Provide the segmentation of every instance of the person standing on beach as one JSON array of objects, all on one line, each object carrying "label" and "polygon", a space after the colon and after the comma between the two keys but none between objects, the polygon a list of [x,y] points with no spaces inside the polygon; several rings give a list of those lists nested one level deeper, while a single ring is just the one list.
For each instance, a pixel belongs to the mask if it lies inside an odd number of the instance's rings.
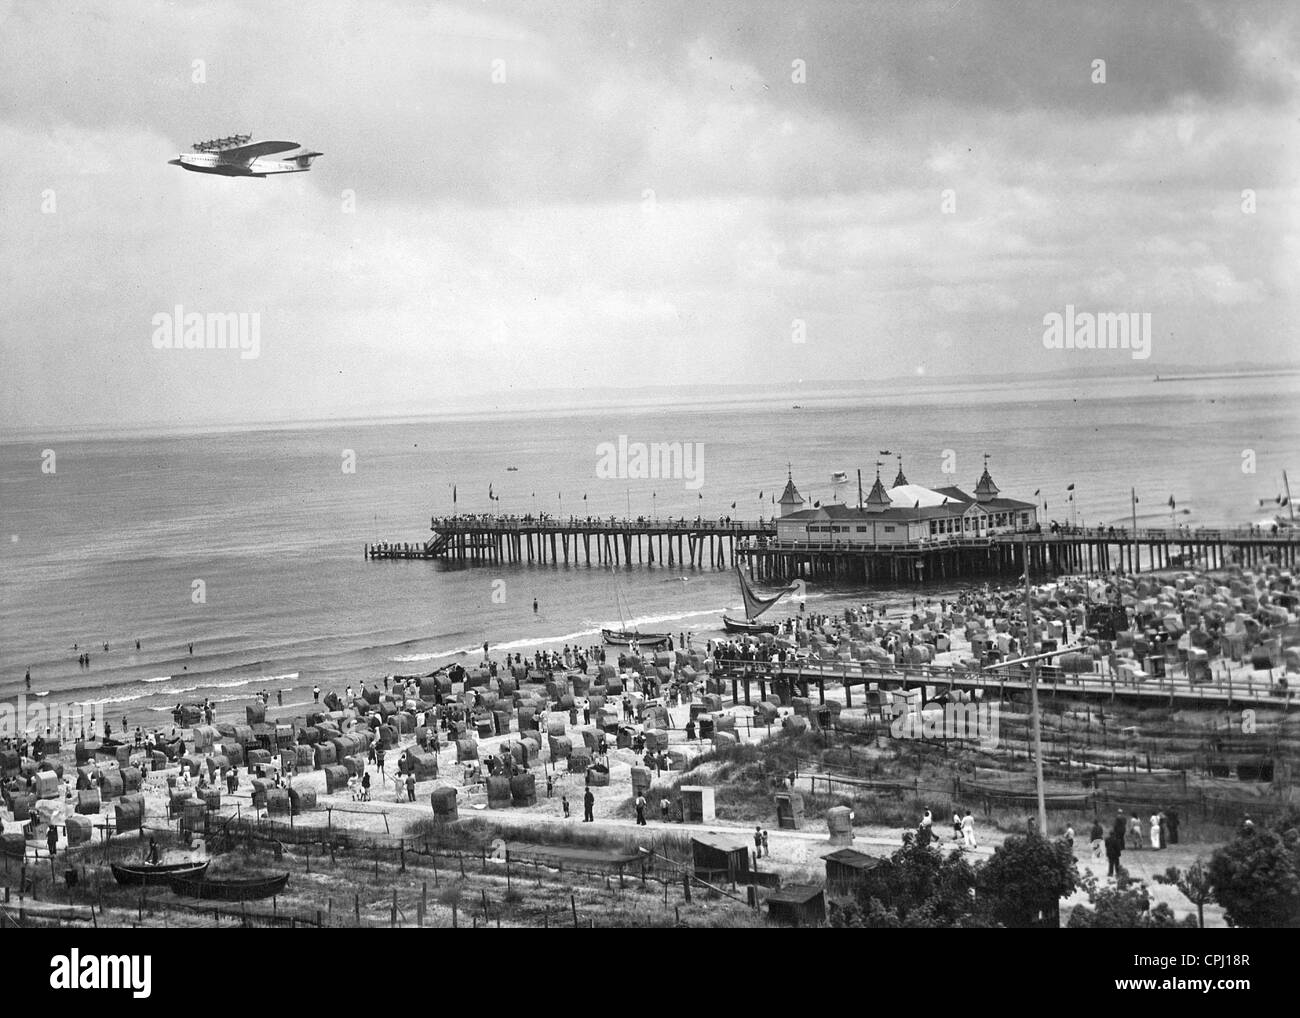
[{"label": "person standing on beach", "polygon": [[1104,832],[1099,820],[1099,818],[1095,818],[1090,833],[1090,837],[1093,861],[1100,862],[1104,855]]},{"label": "person standing on beach", "polygon": [[416,781],[413,772],[407,774],[405,785],[408,797],[408,802],[415,802],[416,788]]},{"label": "person standing on beach", "polygon": [[762,858],[762,835],[761,826],[756,825],[753,836],[755,848],[755,859]]},{"label": "person standing on beach", "polygon": [[49,823],[47,831],[47,846],[50,858],[53,859],[57,852],[57,840],[58,842],[57,828],[54,823]]},{"label": "person standing on beach", "polygon": [[593,811],[595,798],[589,786],[584,793],[584,822],[594,822],[594,815]]},{"label": "person standing on beach", "polygon": [[562,794],[561,803],[563,817],[567,819],[570,817],[570,804],[566,794]]},{"label": "person standing on beach", "polygon": [[30,667],[26,671],[25,680],[25,684],[27,689],[31,689],[31,680]]},{"label": "person standing on beach", "polygon": [[636,812],[636,821],[638,825],[645,826],[647,823],[645,813],[647,802],[643,794],[638,794],[634,804]]},{"label": "person standing on beach", "polygon": [[313,692],[314,702],[320,702],[320,689],[319,685],[313,685]]},{"label": "person standing on beach", "polygon": [[968,808],[962,821],[963,843],[966,848],[973,850],[978,848],[975,833],[975,823],[971,810]]}]

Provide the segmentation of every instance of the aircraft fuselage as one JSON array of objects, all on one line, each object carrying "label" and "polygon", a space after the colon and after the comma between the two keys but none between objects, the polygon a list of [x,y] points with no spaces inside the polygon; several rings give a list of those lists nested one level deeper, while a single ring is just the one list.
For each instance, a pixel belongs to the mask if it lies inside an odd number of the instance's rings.
[{"label": "aircraft fuselage", "polygon": [[261,157],[246,162],[223,159],[220,152],[192,152],[182,154],[169,162],[191,172],[246,177],[265,177],[272,174],[304,172],[310,170],[312,160],[321,153],[311,152],[286,159],[272,159]]}]

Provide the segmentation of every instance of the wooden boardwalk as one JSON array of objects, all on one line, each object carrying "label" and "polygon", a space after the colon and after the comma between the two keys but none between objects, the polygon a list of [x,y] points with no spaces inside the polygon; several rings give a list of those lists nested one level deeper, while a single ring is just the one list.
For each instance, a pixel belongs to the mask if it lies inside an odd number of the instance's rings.
[{"label": "wooden boardwalk", "polygon": [[[806,663],[775,665],[760,662],[724,661],[717,676],[732,683],[733,702],[749,704],[755,691],[759,701],[766,699],[771,683],[779,679],[810,694],[815,689],[819,703],[825,703],[828,681],[843,688],[845,707],[864,706],[888,711],[888,704],[876,693],[884,689],[923,690],[923,695],[938,696],[949,690],[982,690],[987,697],[997,690],[998,700],[1029,691],[1029,676],[1021,666],[1002,667],[975,673],[935,665],[895,666],[866,662]],[[1058,667],[1046,666],[1039,669],[1040,696],[1128,702],[1153,706],[1213,708],[1267,707],[1289,711],[1295,690],[1278,688],[1276,680],[1261,682],[1247,677],[1245,681],[1192,683],[1184,677],[1153,677],[1130,683],[1111,675],[1062,673]]]},{"label": "wooden boardwalk", "polygon": [[432,518],[432,536],[423,543],[382,543],[364,546],[367,559],[434,559],[462,566],[534,564],[614,566],[640,564],[685,568],[724,568],[741,561],[757,581],[784,582],[799,578],[862,583],[948,581],[966,578],[1020,576],[1028,563],[1031,575],[1131,573],[1196,565],[1210,569],[1271,564],[1294,568],[1300,561],[1300,531],[1265,533],[1252,530],[1143,528],[1133,533],[1117,528],[998,533],[975,536],[945,536],[914,543],[871,546],[844,542],[816,543],[777,541],[775,521],[570,517],[565,519],[479,515]]}]

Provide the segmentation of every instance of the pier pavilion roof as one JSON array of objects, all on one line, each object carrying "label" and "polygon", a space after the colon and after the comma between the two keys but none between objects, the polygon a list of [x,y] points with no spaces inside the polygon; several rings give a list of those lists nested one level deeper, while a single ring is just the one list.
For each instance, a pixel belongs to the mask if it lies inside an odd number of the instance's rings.
[{"label": "pier pavilion roof", "polygon": [[802,505],[805,501],[799,494],[795,485],[792,479],[792,474],[788,474],[787,484],[784,489],[778,501],[778,504],[785,505]]},{"label": "pier pavilion roof", "polygon": [[787,514],[782,518],[788,520],[803,520],[884,519],[898,521],[931,519],[963,516],[973,505],[984,511],[1017,511],[1037,508],[1034,504],[1013,499],[997,497],[980,501],[956,487],[931,489],[915,484],[900,485],[886,490],[877,482],[879,490],[873,485],[872,494],[877,500],[874,509],[839,503],[832,503]]}]

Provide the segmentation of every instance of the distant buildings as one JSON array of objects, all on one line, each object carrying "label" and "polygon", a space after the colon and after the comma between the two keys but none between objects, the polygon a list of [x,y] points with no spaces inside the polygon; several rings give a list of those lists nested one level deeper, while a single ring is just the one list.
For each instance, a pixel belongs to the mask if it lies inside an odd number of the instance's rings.
[{"label": "distant buildings", "polygon": [[975,487],[973,496],[954,486],[932,489],[906,481],[901,465],[892,487],[885,489],[878,472],[874,485],[860,505],[833,503],[805,508],[806,502],[798,493],[791,475],[779,500],[780,514],[776,521],[777,541],[799,544],[833,544],[875,546],[910,544],[953,537],[973,537],[1031,529],[1037,524],[1037,504],[1002,497],[986,466]]}]

